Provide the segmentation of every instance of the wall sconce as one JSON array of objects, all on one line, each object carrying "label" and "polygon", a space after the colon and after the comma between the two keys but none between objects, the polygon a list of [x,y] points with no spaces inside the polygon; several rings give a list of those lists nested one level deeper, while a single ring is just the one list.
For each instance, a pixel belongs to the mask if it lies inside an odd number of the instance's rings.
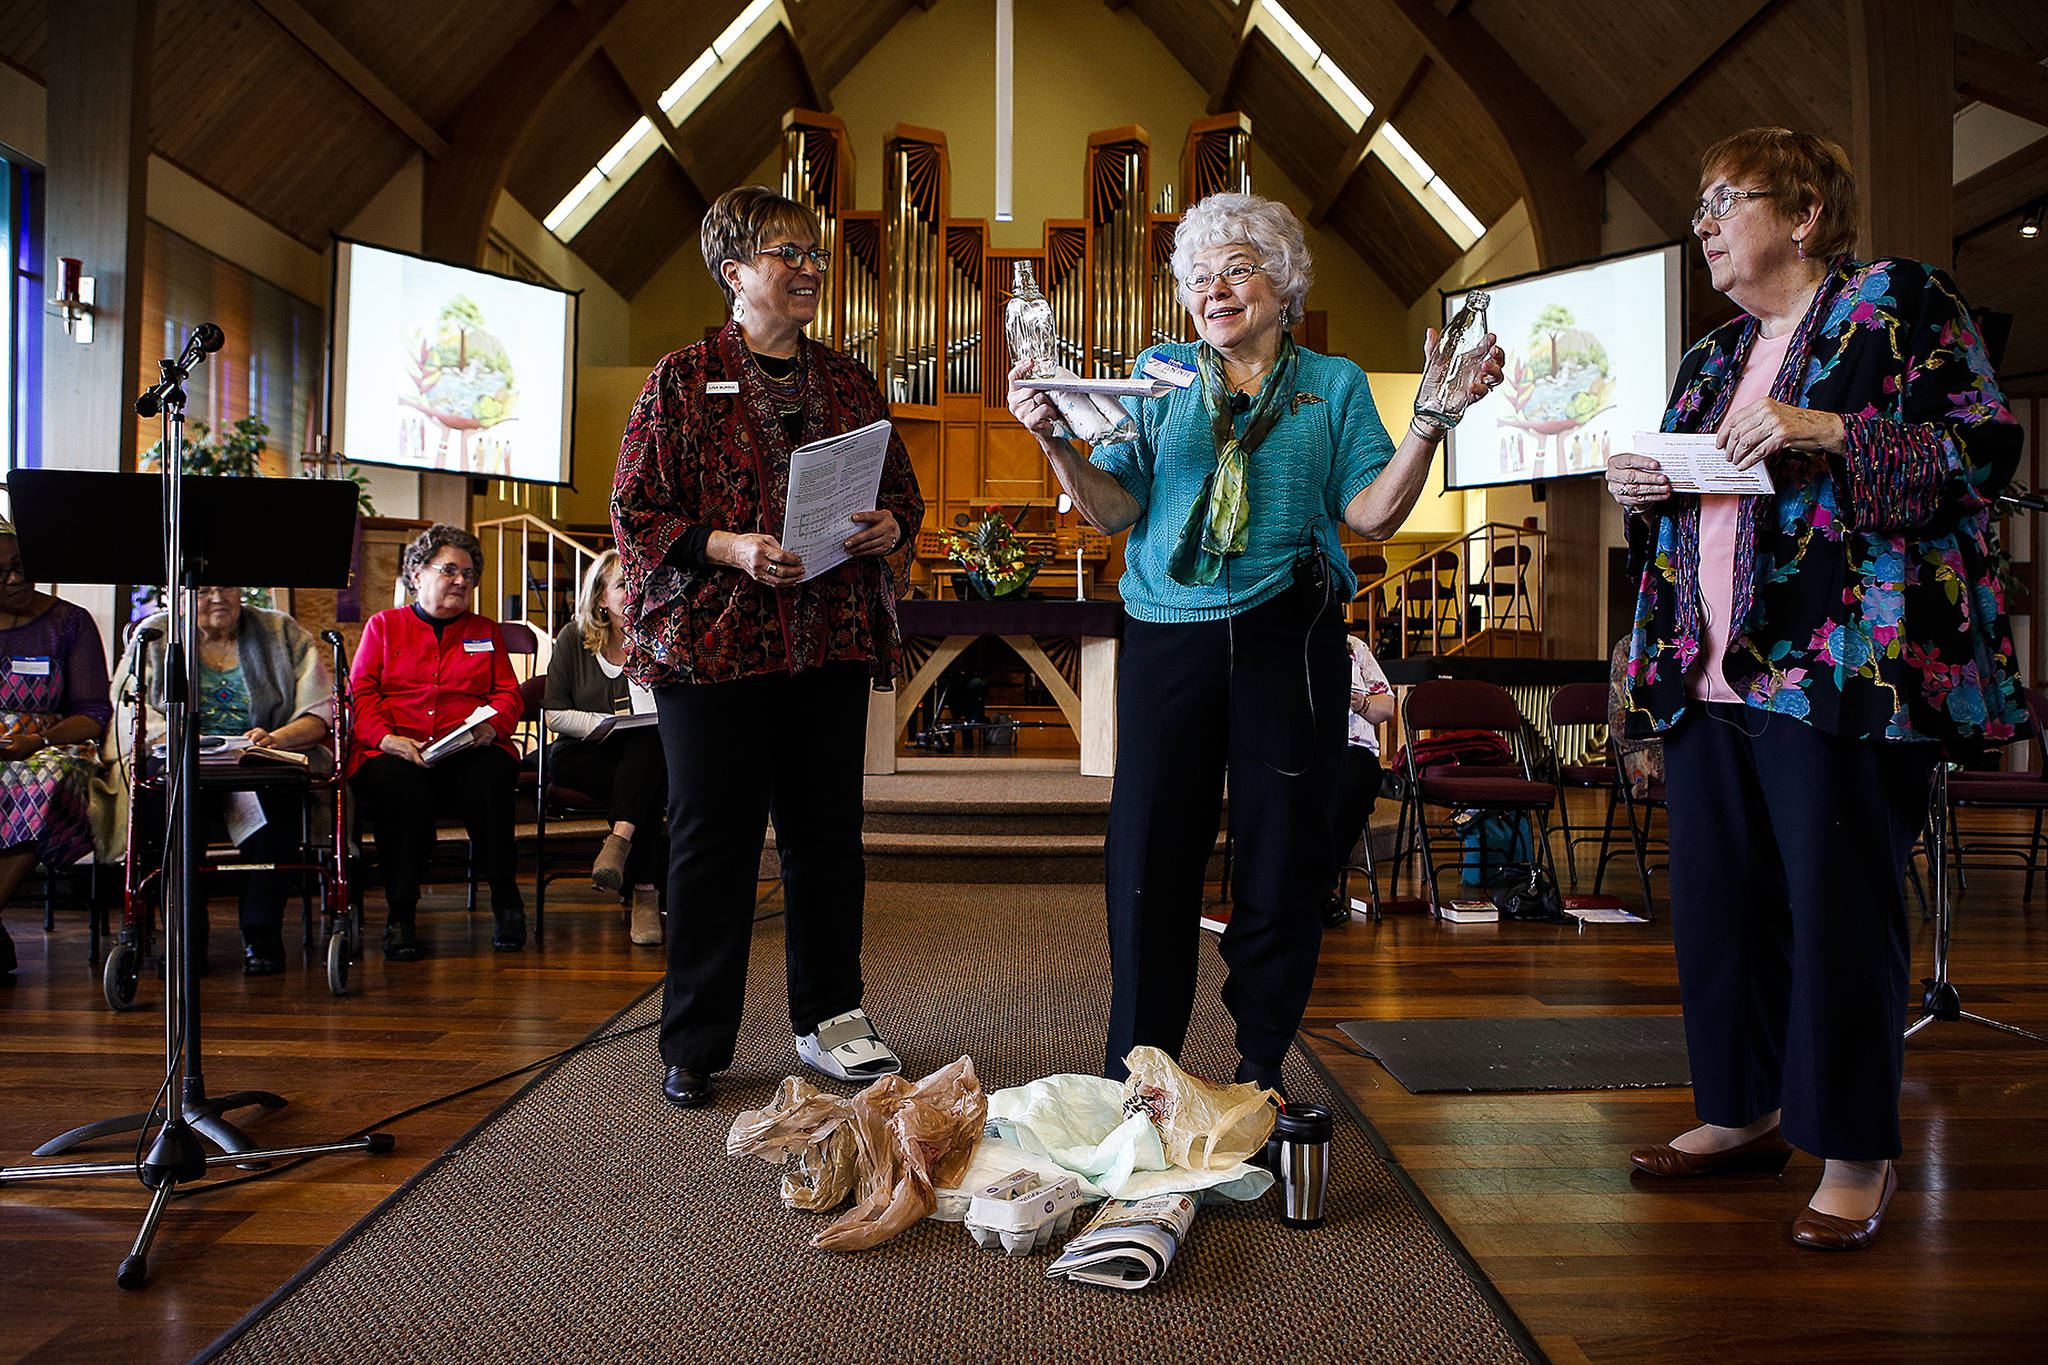
[{"label": "wall sconce", "polygon": [[59,259],[59,294],[49,301],[62,317],[67,335],[80,344],[90,344],[93,338],[95,280],[82,274],[82,261],[78,258],[63,257]]},{"label": "wall sconce", "polygon": [[2044,213],[2044,206],[2048,206],[2048,201],[2038,200],[2026,208],[2020,221],[2018,230],[2021,237],[2029,240],[2038,238],[2041,232]]}]

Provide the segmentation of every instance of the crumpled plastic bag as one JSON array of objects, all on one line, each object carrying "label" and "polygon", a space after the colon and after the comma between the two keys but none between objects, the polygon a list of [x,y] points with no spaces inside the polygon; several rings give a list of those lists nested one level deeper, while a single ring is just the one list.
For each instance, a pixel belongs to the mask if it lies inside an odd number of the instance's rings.
[{"label": "crumpled plastic bag", "polygon": [[989,1096],[989,1136],[978,1150],[965,1184],[978,1185],[1017,1168],[1029,1168],[1043,1175],[1075,1174],[1089,1196],[1140,1199],[1159,1194],[1204,1191],[1232,1200],[1258,1199],[1275,1181],[1268,1170],[1242,1162],[1223,1169],[1193,1169],[1170,1162],[1158,1129],[1147,1114],[1125,1114],[1123,1084],[1093,1075],[1057,1074],[1020,1086],[998,1090]]},{"label": "crumpled plastic bag", "polygon": [[1124,1113],[1147,1116],[1158,1130],[1166,1156],[1172,1164],[1202,1171],[1233,1167],[1263,1149],[1276,1123],[1275,1092],[1251,1083],[1217,1085],[1185,1072],[1164,1051],[1148,1046],[1133,1047],[1124,1060],[1130,1074],[1124,1086]]},{"label": "crumpled plastic bag", "polygon": [[780,1195],[787,1208],[824,1213],[843,1202],[855,1184],[857,1144],[850,1125],[851,1101],[821,1091],[800,1077],[785,1077],[767,1106],[738,1115],[726,1141],[729,1156],[752,1152],[774,1165],[794,1160],[794,1166],[782,1176]]},{"label": "crumpled plastic bag", "polygon": [[814,1248],[835,1251],[864,1250],[885,1241],[930,1215],[937,1206],[936,1187],[956,1187],[968,1168],[985,1126],[987,1102],[971,1057],[965,1057],[913,1084],[899,1075],[882,1077],[851,1099],[851,1128],[857,1145],[858,1185],[856,1202],[850,1210],[810,1240]]}]

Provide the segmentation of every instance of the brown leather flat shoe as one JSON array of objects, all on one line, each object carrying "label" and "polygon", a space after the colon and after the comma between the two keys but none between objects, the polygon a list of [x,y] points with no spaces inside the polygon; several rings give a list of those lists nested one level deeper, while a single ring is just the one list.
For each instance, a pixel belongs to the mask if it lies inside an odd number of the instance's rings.
[{"label": "brown leather flat shoe", "polygon": [[1778,1126],[1734,1148],[1711,1153],[1689,1153],[1668,1144],[1658,1144],[1636,1149],[1630,1155],[1631,1164],[1646,1173],[1665,1178],[1694,1178],[1729,1174],[1752,1173],[1780,1174],[1788,1162],[1793,1150],[1792,1145],[1781,1137]]},{"label": "brown leather flat shoe", "polygon": [[1877,1208],[1867,1220],[1855,1220],[1818,1212],[1809,1206],[1794,1222],[1792,1232],[1794,1241],[1813,1250],[1850,1251],[1865,1249],[1873,1242],[1898,1185],[1896,1162],[1889,1162]]}]

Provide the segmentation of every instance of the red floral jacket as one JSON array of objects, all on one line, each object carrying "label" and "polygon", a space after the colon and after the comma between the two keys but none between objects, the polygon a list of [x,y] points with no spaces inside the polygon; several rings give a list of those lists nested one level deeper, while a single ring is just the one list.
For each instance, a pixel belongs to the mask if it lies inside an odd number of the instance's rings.
[{"label": "red floral jacket", "polygon": [[[859,361],[806,338],[800,341],[803,370],[801,430],[792,443],[733,323],[715,337],[670,354],[655,367],[628,420],[615,476],[611,510],[627,594],[628,671],[643,687],[719,682],[843,661],[867,661],[878,687],[898,672],[900,646],[893,572],[886,556],[860,556],[797,586],[773,589],[732,568],[677,565],[668,558],[678,539],[693,525],[731,532],[780,531],[783,524],[792,447],[858,428],[888,415],[877,381]],[[892,433],[878,497],[879,508],[896,516],[909,547],[923,517],[924,503],[901,437]],[[737,381],[737,394],[707,391]]]}]

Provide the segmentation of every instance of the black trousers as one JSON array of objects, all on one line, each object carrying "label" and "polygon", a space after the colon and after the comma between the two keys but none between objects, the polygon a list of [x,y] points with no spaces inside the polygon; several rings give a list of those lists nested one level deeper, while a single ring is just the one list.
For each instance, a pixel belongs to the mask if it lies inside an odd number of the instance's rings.
[{"label": "black trousers", "polygon": [[626,868],[627,886],[662,886],[667,876],[668,773],[659,732],[647,727],[618,733],[599,743],[564,739],[550,744],[547,755],[549,781],[580,792],[605,805],[611,822],[631,822],[636,828]]},{"label": "black trousers", "polygon": [[1366,746],[1347,743],[1338,761],[1331,820],[1333,862],[1330,885],[1333,896],[1342,872],[1366,828],[1377,801],[1381,783],[1381,765],[1377,754]]},{"label": "black trousers", "polygon": [[863,762],[869,683],[866,663],[841,663],[796,673],[656,689],[658,726],[670,773],[667,968],[658,1044],[664,1064],[709,1073],[730,1067],[741,1022],[755,910],[755,889],[767,820],[773,819],[782,870],[789,1011],[795,1034],[814,1033],[819,1022],[860,1006],[864,990],[860,966],[865,871],[862,846]]},{"label": "black trousers", "polygon": [[434,822],[445,813],[459,816],[469,834],[494,912],[523,909],[523,900],[515,877],[514,810],[517,759],[494,744],[463,750],[425,769],[394,755],[381,753],[365,761],[352,778],[359,816],[375,830],[378,862],[392,916],[407,921],[414,915],[436,839]]},{"label": "black trousers", "polygon": [[1112,995],[1104,1074],[1122,1080],[1129,1049],[1147,1043],[1178,1057],[1190,1023],[1200,950],[1199,918],[1205,875],[1217,832],[1227,771],[1235,854],[1232,915],[1219,947],[1229,971],[1221,996],[1235,1023],[1242,1078],[1272,1084],[1301,1020],[1311,987],[1322,933],[1320,918],[1329,889],[1331,792],[1344,739],[1349,660],[1337,614],[1303,590],[1293,590],[1226,621],[1180,624],[1125,623],[1118,696],[1119,751],[1105,856]]},{"label": "black trousers", "polygon": [[1697,1114],[1705,1122],[1735,1128],[1781,1107],[1783,1133],[1795,1146],[1823,1158],[1879,1161],[1901,1151],[1898,1113],[1911,951],[1901,881],[1925,813],[1935,746],[1848,739],[1825,734],[1796,719],[1734,704],[1696,703],[1665,739],[1673,930]]}]

